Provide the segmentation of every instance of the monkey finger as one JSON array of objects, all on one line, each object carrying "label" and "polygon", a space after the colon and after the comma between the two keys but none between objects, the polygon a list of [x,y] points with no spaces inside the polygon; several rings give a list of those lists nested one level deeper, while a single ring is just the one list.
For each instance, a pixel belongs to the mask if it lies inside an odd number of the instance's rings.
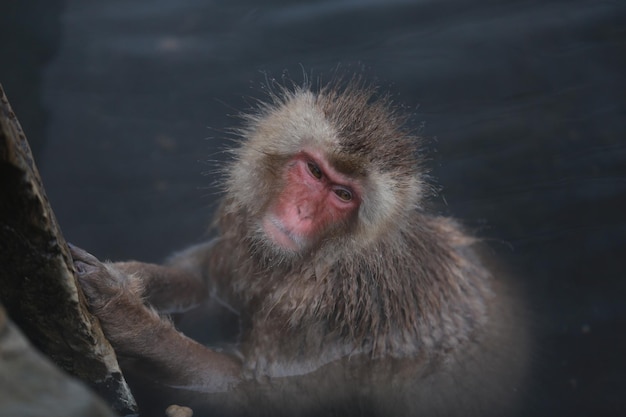
[{"label": "monkey finger", "polygon": [[70,249],[70,253],[76,266],[78,260],[82,265],[88,265],[92,266],[101,265],[101,262],[94,256],[83,249],[76,246],[68,242],[68,248]]},{"label": "monkey finger", "polygon": [[81,261],[75,261],[74,265],[77,273],[77,277],[81,288],[91,307],[97,308],[104,303],[106,299],[114,295],[108,291],[101,278],[100,269],[96,266],[85,263]]},{"label": "monkey finger", "polygon": [[69,248],[73,259],[73,264],[81,285],[86,293],[93,293],[97,292],[97,283],[99,276],[106,273],[104,265],[94,256],[82,249],[68,243]]},{"label": "monkey finger", "polygon": [[73,260],[74,267],[81,287],[91,306],[96,308],[107,300],[119,293],[121,289],[117,279],[111,273],[104,263],[100,262],[97,258],[84,250],[71,244],[68,244]]}]

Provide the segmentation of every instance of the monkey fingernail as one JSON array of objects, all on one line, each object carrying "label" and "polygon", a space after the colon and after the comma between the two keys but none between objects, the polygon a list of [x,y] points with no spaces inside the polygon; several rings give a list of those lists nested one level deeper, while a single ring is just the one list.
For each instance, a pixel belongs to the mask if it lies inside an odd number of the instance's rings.
[{"label": "monkey fingernail", "polygon": [[76,270],[77,273],[82,276],[94,273],[98,270],[98,268],[92,265],[85,263],[81,261],[74,261],[74,266]]}]

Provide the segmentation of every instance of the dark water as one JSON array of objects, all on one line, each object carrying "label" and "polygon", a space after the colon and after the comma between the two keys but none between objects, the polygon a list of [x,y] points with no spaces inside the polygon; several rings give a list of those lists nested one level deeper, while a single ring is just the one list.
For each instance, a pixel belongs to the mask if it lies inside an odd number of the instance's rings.
[{"label": "dark water", "polygon": [[537,365],[526,415],[626,415],[626,96],[626,3],[622,1],[312,1],[308,2],[103,0],[25,1],[0,4],[0,78],[33,144],[46,188],[67,239],[104,258],[158,261],[171,251],[203,238],[214,201],[211,171],[217,166],[225,129],[237,122],[233,115],[250,106],[266,78],[303,78],[303,73],[327,79],[337,65],[348,72],[359,71],[391,92],[415,114],[414,123],[431,141],[433,173],[443,190],[437,199],[445,211],[460,218],[491,240],[527,285],[538,335]]}]

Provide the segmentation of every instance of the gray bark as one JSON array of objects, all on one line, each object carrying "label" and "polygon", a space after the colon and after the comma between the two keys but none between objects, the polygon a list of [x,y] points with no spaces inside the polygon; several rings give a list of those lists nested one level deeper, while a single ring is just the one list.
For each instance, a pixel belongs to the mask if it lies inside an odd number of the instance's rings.
[{"label": "gray bark", "polygon": [[127,414],[136,412],[136,404],[119,368],[113,349],[105,338],[97,321],[88,311],[84,297],[78,286],[68,248],[48,201],[36,166],[34,162],[25,136],[0,84],[0,301],[5,307],[9,315],[34,346],[60,367],[86,383],[104,398],[117,413]]}]

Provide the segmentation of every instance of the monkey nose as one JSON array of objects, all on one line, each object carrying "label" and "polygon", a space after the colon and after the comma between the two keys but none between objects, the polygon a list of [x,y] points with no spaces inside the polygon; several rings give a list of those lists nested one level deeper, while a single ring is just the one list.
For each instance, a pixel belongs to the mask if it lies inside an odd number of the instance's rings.
[{"label": "monkey nose", "polygon": [[306,205],[299,205],[296,207],[297,213],[297,214],[300,220],[309,220],[313,218],[313,212],[312,208]]}]

